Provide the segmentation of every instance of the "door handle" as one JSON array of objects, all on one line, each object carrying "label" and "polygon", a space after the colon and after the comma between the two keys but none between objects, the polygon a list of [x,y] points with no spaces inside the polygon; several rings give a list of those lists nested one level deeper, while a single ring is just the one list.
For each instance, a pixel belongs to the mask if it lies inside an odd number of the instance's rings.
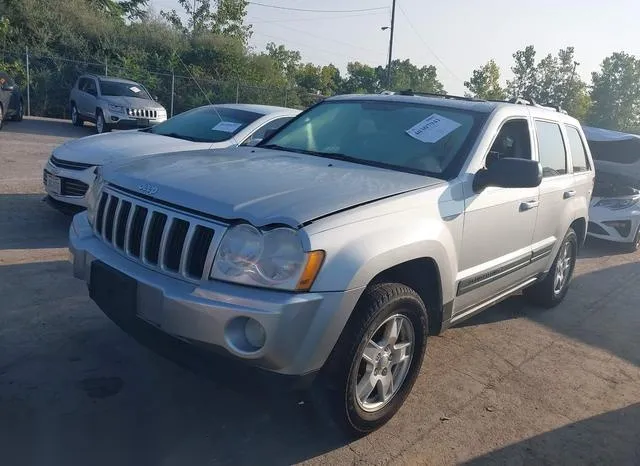
[{"label": "door handle", "polygon": [[574,190],[570,190],[563,193],[563,199],[568,199],[573,197],[576,195],[576,191]]},{"label": "door handle", "polygon": [[526,211],[538,207],[539,203],[539,201],[535,200],[529,200],[531,201],[522,202],[520,205],[520,211]]}]

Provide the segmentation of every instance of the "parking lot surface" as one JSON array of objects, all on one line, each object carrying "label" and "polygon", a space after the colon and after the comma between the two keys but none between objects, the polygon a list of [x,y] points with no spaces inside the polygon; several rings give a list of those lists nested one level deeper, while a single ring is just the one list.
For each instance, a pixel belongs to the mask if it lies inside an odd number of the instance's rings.
[{"label": "parking lot surface", "polygon": [[409,399],[397,416],[378,432],[352,443],[324,426],[304,398],[281,397],[255,389],[247,379],[243,391],[224,384],[224,372],[204,376],[187,371],[141,347],[106,318],[90,300],[84,283],[73,279],[66,249],[69,219],[42,202],[42,169],[52,149],[66,140],[91,134],[92,128],[76,128],[66,121],[27,119],[21,123],[8,123],[0,133],[0,465],[97,465],[332,464],[640,464],[640,255],[623,253],[618,247],[593,242],[581,253],[573,284],[563,305],[549,311],[530,307],[517,296],[430,340],[425,365]]}]

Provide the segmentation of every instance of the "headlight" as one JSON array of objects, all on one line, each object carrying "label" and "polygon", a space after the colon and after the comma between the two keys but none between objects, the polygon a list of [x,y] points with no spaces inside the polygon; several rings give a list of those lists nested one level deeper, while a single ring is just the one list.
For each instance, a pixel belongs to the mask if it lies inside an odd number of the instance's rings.
[{"label": "headlight", "polygon": [[276,228],[265,232],[247,224],[241,224],[229,229],[222,240],[215,258],[211,273],[211,278],[248,285],[267,287],[276,289],[306,291],[310,289],[324,259],[324,251],[305,252],[297,231],[289,228]]},{"label": "headlight", "polygon": [[109,111],[116,113],[124,113],[124,107],[112,104],[108,104],[108,107]]},{"label": "headlight", "polygon": [[90,225],[93,226],[95,219],[99,202],[100,196],[104,182],[102,176],[101,172],[100,167],[96,167],[95,172],[95,177],[88,190],[86,195],[87,207],[87,214],[88,220]]},{"label": "headlight", "polygon": [[633,198],[612,198],[602,199],[594,206],[608,208],[612,210],[620,210],[628,208],[635,205],[640,201],[640,197],[635,197]]}]

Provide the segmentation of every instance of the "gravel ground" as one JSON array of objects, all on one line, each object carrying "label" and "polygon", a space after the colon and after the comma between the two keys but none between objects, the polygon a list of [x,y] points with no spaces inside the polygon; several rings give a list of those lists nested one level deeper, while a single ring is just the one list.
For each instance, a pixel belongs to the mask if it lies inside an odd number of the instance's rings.
[{"label": "gravel ground", "polygon": [[0,465],[88,465],[315,464],[617,464],[640,465],[640,272],[639,255],[622,253],[617,247],[592,242],[580,257],[574,282],[564,304],[549,312],[527,306],[518,296],[431,340],[423,370],[404,408],[385,428],[351,444],[320,424],[308,403],[251,390],[251,380],[246,380],[247,393],[228,388],[213,378],[193,374],[142,348],[107,319],[89,299],[85,284],[72,278],[66,247],[69,219],[42,203],[41,170],[52,148],[68,139],[91,134],[92,130],[53,120],[27,119],[21,123],[8,123],[0,134]]}]

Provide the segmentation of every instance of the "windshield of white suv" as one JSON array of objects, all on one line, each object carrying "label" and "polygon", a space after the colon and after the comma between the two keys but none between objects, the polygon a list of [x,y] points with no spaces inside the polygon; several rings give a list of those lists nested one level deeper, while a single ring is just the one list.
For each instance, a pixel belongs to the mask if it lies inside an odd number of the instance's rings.
[{"label": "windshield of white suv", "polygon": [[100,85],[101,95],[106,96],[110,96],[133,97],[150,100],[153,100],[146,90],[140,85],[132,83],[104,80],[100,80]]},{"label": "windshield of white suv", "polygon": [[314,107],[277,133],[262,146],[340,159],[398,170],[426,174],[442,178],[450,178],[449,169],[466,153],[484,118],[482,114],[457,108],[395,101],[367,100],[357,101],[327,101]]},{"label": "windshield of white suv", "polygon": [[178,115],[149,129],[148,132],[197,142],[207,142],[214,143],[228,140],[247,126],[263,116],[262,114],[243,110],[220,107],[205,106],[194,109]]}]

